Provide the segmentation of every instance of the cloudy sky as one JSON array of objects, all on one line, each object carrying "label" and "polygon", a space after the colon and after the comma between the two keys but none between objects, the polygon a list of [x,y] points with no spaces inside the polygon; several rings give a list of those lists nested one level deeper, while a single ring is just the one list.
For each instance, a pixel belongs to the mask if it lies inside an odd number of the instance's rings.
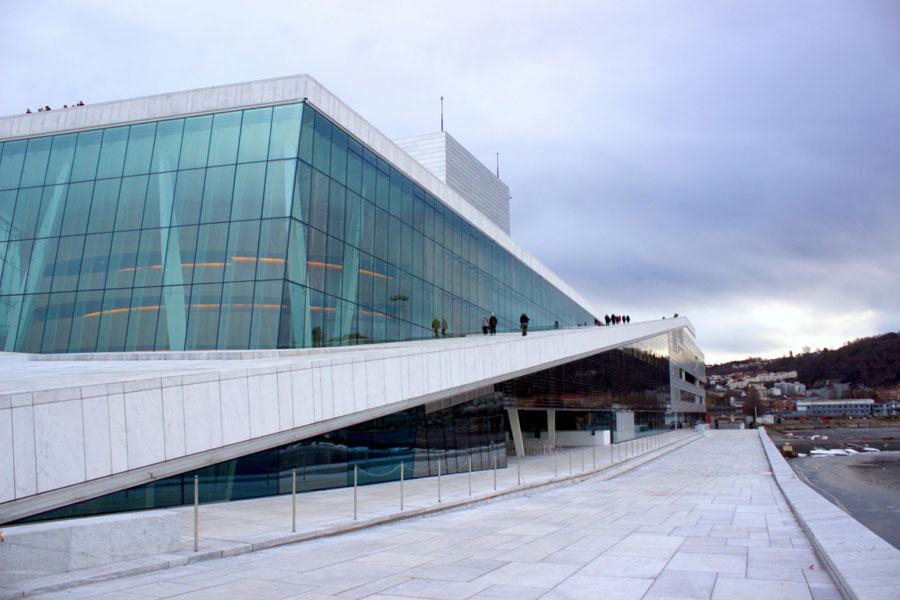
[{"label": "cloudy sky", "polygon": [[354,1],[154,2],[0,0],[0,114],[14,114],[46,104],[90,103],[300,73],[309,73],[392,139],[439,130],[440,95],[445,97],[445,128],[491,168],[499,151],[502,177],[512,190],[512,236],[591,300],[601,312],[630,313],[636,321],[679,313],[692,319],[708,362],[836,346],[858,337],[900,330],[900,4],[893,0],[580,2]]}]

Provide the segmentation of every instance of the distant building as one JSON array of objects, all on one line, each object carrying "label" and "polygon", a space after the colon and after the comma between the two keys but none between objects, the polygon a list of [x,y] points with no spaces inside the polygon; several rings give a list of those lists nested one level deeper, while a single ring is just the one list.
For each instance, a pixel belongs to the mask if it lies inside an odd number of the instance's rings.
[{"label": "distant building", "polygon": [[857,417],[870,417],[873,413],[874,400],[870,399],[841,399],[839,400],[805,400],[797,402],[797,410],[800,416],[821,417],[838,417],[842,416]]}]

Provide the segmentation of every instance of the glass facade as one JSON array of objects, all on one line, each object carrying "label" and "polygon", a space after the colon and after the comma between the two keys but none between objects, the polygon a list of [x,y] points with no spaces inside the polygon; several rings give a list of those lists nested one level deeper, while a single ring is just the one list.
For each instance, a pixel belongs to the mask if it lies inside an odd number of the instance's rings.
[{"label": "glass facade", "polygon": [[270,348],[288,348],[418,339],[437,335],[431,324],[446,321],[448,336],[479,331],[482,317],[496,312],[501,330],[516,330],[520,312],[529,313],[532,328],[592,322],[594,316],[312,107],[299,103],[187,117],[0,143],[0,350],[39,353]]},{"label": "glass facade", "polygon": [[497,389],[502,393],[505,407],[518,408],[523,435],[539,437],[541,431],[547,432],[546,409],[556,410],[556,430],[610,430],[615,442],[615,412],[621,410],[634,411],[635,430],[639,434],[665,427],[666,406],[670,393],[669,334],[663,334],[651,338],[498,384]]}]

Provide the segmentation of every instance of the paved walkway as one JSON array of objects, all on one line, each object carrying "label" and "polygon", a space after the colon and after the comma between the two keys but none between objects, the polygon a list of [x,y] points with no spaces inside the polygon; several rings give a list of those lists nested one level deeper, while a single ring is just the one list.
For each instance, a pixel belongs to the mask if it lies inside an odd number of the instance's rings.
[{"label": "paved walkway", "polygon": [[[541,490],[495,502],[278,547],[45,594],[40,598],[159,598],[200,599],[233,598],[274,599],[365,598],[370,600],[486,598],[751,598],[828,599],[841,598],[775,484],[756,431],[716,431],[612,480],[596,475],[577,484]],[[467,481],[465,475],[445,478],[444,484],[457,496]],[[215,521],[200,522],[211,531],[226,532],[228,517],[220,513]],[[360,509],[368,511],[386,500],[375,495],[360,500]],[[269,512],[258,510],[260,530],[251,535],[264,535]],[[351,502],[331,506],[342,520],[353,506]],[[557,464],[560,475],[567,475],[569,463]],[[579,454],[574,454],[573,472],[580,468]],[[552,457],[542,457],[543,463],[552,469]],[[515,465],[503,474],[515,476]],[[250,519],[233,520],[237,527]],[[397,487],[394,483],[368,489]]]}]

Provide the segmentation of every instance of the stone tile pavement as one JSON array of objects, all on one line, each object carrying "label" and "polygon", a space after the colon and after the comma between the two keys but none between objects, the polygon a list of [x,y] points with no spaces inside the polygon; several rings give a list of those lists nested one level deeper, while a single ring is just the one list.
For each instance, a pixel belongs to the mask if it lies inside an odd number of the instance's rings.
[{"label": "stone tile pavement", "polygon": [[[191,599],[250,598],[254,600],[339,598],[368,600],[527,598],[696,598],[835,599],[841,597],[775,483],[756,431],[715,431],[611,480],[608,476],[576,477],[573,485],[536,489],[507,499],[335,535],[44,594],[39,598],[168,598]],[[453,485],[455,495],[466,484],[464,474]]]}]

